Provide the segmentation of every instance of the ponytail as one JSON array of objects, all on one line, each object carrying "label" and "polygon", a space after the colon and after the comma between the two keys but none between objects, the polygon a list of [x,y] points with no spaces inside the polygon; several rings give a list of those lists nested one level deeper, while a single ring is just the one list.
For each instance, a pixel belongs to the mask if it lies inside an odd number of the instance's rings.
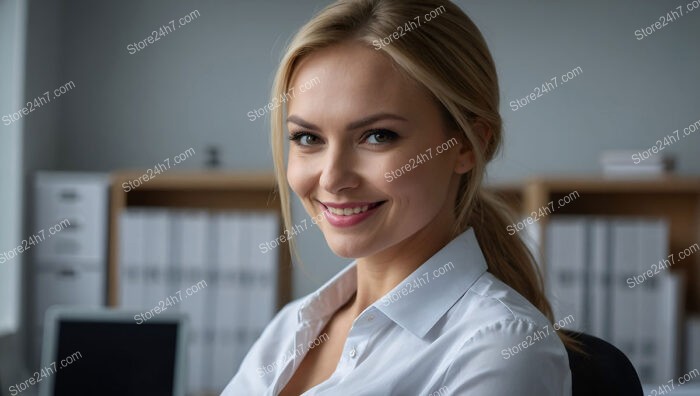
[{"label": "ponytail", "polygon": [[[514,216],[509,206],[501,199],[492,192],[481,189],[477,190],[469,218],[469,223],[473,228],[477,239],[488,265],[488,271],[512,288],[524,297],[548,318],[550,322],[554,321],[552,309],[545,295],[542,276],[538,266],[530,250],[519,236],[506,233],[506,227],[513,222]],[[578,352],[582,352],[579,342],[561,331],[558,335],[567,348]]]}]

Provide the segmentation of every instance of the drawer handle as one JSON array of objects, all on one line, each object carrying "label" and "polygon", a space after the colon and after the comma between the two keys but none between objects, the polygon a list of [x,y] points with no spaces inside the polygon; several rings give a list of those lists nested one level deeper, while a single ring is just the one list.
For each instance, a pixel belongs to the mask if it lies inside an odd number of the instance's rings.
[{"label": "drawer handle", "polygon": [[60,193],[60,196],[61,200],[68,201],[74,201],[78,200],[79,196],[77,192],[74,190],[65,190]]},{"label": "drawer handle", "polygon": [[68,220],[68,224],[64,225],[63,220],[57,222],[57,224],[61,224],[62,228],[62,230],[73,230],[77,229],[81,227],[80,222],[76,219],[65,219]]},{"label": "drawer handle", "polygon": [[60,239],[56,244],[56,252],[59,254],[75,254],[79,252],[80,248],[79,244],[75,241],[66,239]]},{"label": "drawer handle", "polygon": [[71,269],[61,269],[58,273],[59,276],[64,277],[75,277],[76,275],[76,274],[75,270]]}]

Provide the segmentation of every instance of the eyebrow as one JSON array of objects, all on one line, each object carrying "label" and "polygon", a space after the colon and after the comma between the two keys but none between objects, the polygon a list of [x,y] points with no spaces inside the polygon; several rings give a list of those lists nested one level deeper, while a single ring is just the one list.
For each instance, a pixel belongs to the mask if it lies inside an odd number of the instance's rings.
[{"label": "eyebrow", "polygon": [[[390,113],[377,113],[352,122],[346,126],[346,130],[352,130],[361,128],[372,124],[381,120],[389,119],[407,122],[409,121],[407,119],[398,115]],[[287,118],[287,122],[292,122],[306,129],[319,130],[321,129],[312,123],[304,120],[300,117],[292,115]]]}]

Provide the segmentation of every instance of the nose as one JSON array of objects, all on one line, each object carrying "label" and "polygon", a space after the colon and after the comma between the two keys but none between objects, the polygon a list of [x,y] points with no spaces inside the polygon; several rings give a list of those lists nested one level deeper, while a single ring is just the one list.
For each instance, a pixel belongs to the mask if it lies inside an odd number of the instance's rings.
[{"label": "nose", "polygon": [[356,171],[356,157],[353,152],[353,148],[342,147],[339,143],[330,147],[324,155],[322,172],[319,183],[321,187],[330,193],[336,194],[346,189],[356,188],[359,184],[359,176]]}]

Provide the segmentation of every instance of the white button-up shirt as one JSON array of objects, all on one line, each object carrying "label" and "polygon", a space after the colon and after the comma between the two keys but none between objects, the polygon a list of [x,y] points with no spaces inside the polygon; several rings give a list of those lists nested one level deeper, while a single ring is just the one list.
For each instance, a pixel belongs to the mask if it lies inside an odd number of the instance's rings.
[{"label": "white button-up shirt", "polygon": [[[566,350],[547,318],[523,297],[488,272],[486,262],[471,227],[439,251],[391,291],[363,311],[354,321],[344,345],[343,352],[333,375],[307,391],[303,395],[359,396],[364,395],[418,395],[433,396],[458,395],[497,396],[502,395],[571,396],[571,377]],[[277,395],[288,382],[308,351],[329,339],[327,334],[320,334],[331,316],[350,298],[357,289],[356,262],[353,262],[314,293],[286,305],[270,323],[248,353],[235,376],[224,390],[222,396],[247,395]]]}]

